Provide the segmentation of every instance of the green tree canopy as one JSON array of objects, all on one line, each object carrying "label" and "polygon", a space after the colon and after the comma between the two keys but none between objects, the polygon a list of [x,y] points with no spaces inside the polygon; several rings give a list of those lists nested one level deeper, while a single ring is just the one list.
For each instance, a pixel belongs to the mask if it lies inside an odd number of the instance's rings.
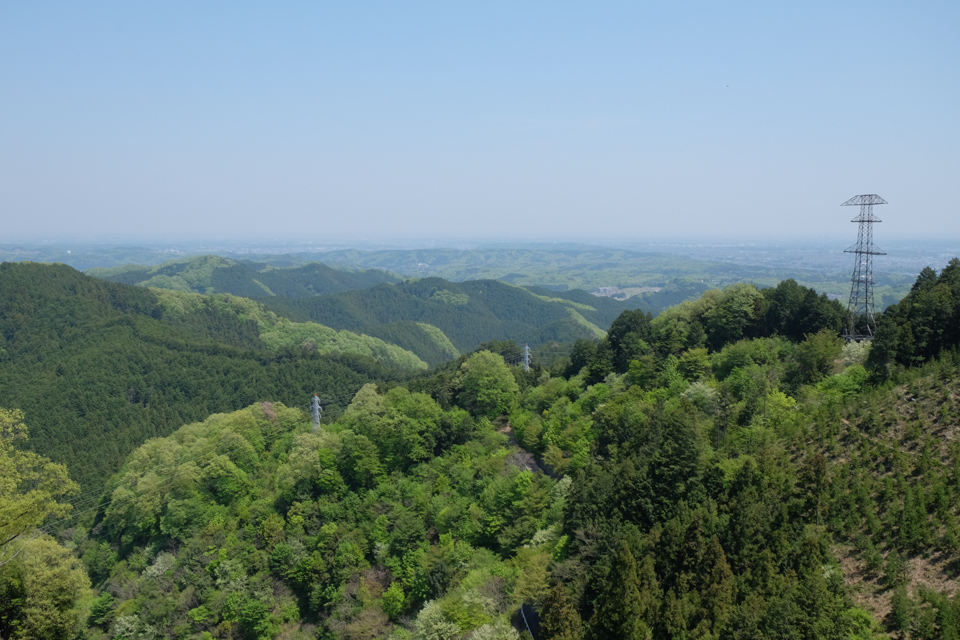
[{"label": "green tree canopy", "polygon": [[15,560],[0,568],[0,637],[22,640],[71,640],[81,632],[92,600],[90,580],[80,560],[47,535],[26,540],[22,551]]},{"label": "green tree canopy", "polygon": [[19,538],[32,528],[39,525],[50,515],[62,516],[70,509],[70,505],[59,503],[58,499],[77,491],[77,485],[69,479],[64,465],[53,463],[48,459],[33,452],[19,449],[17,445],[27,440],[28,432],[22,411],[0,408],[0,565],[9,560],[20,550]]},{"label": "green tree canopy", "polygon": [[519,387],[510,369],[499,355],[486,351],[481,351],[471,355],[460,367],[460,384],[461,390],[458,398],[462,406],[472,412],[492,419],[509,411],[516,401],[519,391]]}]

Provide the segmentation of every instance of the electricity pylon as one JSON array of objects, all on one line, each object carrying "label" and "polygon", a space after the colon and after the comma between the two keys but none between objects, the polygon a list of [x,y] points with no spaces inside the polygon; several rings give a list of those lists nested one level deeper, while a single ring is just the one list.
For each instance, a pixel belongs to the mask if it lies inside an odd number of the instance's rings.
[{"label": "electricity pylon", "polygon": [[314,432],[316,432],[320,424],[321,420],[322,408],[317,394],[316,393],[312,399],[311,406],[311,412],[313,416],[314,428]]},{"label": "electricity pylon", "polygon": [[888,203],[875,193],[855,196],[840,206],[860,206],[860,214],[851,221],[859,223],[857,243],[843,252],[856,254],[856,262],[852,278],[851,292],[848,303],[848,317],[847,330],[843,337],[848,341],[871,340],[876,329],[874,297],[873,255],[887,255],[872,243],[873,227],[874,222],[882,221],[872,213],[872,206]]}]

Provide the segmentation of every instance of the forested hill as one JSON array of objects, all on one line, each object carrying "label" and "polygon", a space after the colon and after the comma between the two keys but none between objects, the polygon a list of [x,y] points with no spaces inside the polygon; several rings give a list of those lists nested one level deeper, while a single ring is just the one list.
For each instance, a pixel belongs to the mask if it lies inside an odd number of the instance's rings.
[{"label": "forested hill", "polygon": [[[598,640],[700,638],[878,639],[886,632],[914,639],[955,638],[960,630],[955,567],[960,557],[957,359],[949,353],[923,368],[907,370],[895,381],[872,387],[863,363],[869,349],[838,338],[843,316],[840,305],[788,281],[762,292],[747,284],[713,292],[652,319],[640,310],[621,313],[600,341],[582,341],[568,368],[525,372],[485,350],[403,384],[366,385],[354,396],[346,412],[314,429],[303,411],[267,402],[184,426],[166,438],[151,440],[129,457],[95,512],[62,538],[84,565],[44,537],[29,541],[22,559],[0,569],[0,593],[18,594],[0,602],[0,631],[25,639],[83,632],[87,638],[290,638],[426,640],[516,640],[532,612],[539,614],[538,640]],[[34,575],[40,568],[66,585],[53,598]]]},{"label": "forested hill", "polygon": [[953,258],[938,274],[928,266],[922,271],[906,297],[898,303],[886,309],[880,317],[869,364],[879,375],[885,376],[893,369],[905,367],[927,361],[937,356],[944,350],[956,349],[960,343],[960,260]]},{"label": "forested hill", "polygon": [[629,304],[579,291],[556,293],[541,289],[530,290],[494,280],[481,280],[456,283],[436,278],[425,278],[391,285],[380,285],[366,289],[306,298],[278,297],[262,300],[266,307],[281,315],[297,321],[313,321],[332,327],[375,336],[416,353],[427,362],[436,363],[449,358],[435,350],[430,336],[417,323],[437,327],[460,351],[468,351],[490,340],[510,340],[537,345],[554,341],[568,342],[581,338],[601,337],[604,331],[623,310],[632,308]]},{"label": "forested hill", "polygon": [[379,269],[359,270],[337,270],[318,262],[296,266],[281,268],[262,263],[234,260],[211,255],[169,261],[154,267],[128,265],[117,267],[88,269],[87,274],[98,278],[128,284],[209,294],[224,293],[245,297],[256,298],[275,295],[298,297],[366,288],[381,283],[398,281],[397,277]]},{"label": "forested hill", "polygon": [[[439,364],[490,340],[514,340],[534,346],[554,342],[571,342],[577,338],[602,336],[604,330],[623,310],[635,308],[654,309],[650,302],[640,297],[623,302],[577,290],[554,292],[540,288],[523,288],[496,281],[473,281],[454,283],[435,278],[390,284],[393,278],[383,271],[343,272],[315,263],[285,269],[209,256],[169,262],[154,268],[128,267],[89,270],[87,274],[106,280],[183,292],[225,293],[257,299],[278,315],[300,323],[310,322],[377,338],[415,354],[428,364]],[[662,301],[681,301],[693,293],[689,286],[666,288]],[[285,333],[309,339],[301,326]],[[250,317],[245,309],[238,314]]]},{"label": "forested hill", "polygon": [[[960,636],[960,362],[958,336],[932,318],[956,315],[952,264],[942,274],[923,273],[910,300],[881,323],[899,335],[941,330],[937,351],[928,346],[904,364],[890,358],[875,361],[869,344],[843,343],[843,307],[789,280],[762,291],[748,284],[711,292],[652,318],[641,310],[623,311],[599,340],[580,339],[567,366],[524,370],[485,350],[407,379],[363,385],[343,412],[314,427],[305,412],[262,396],[244,409],[200,419],[136,449],[86,517],[49,523],[60,536],[14,538],[24,552],[0,567],[0,636],[15,638],[231,638],[443,640],[518,640],[526,620],[539,616],[538,640],[794,638],[800,640],[954,639]],[[146,291],[80,279],[61,269],[48,287],[85,301],[56,309],[22,303],[14,317],[63,315],[56,328],[77,341],[70,324],[95,313],[114,325],[145,331],[138,317],[164,324]],[[0,468],[12,470],[0,492],[0,515],[36,498],[11,443],[25,434],[17,415],[0,410]],[[267,359],[255,371],[295,384],[299,371]],[[188,381],[209,392],[236,381],[213,375]],[[205,349],[239,359],[244,348],[205,343]],[[56,363],[56,349],[38,352],[40,368]],[[40,498],[70,489],[41,482]],[[48,375],[58,380],[79,375],[72,367]],[[118,370],[135,353],[118,353]],[[102,389],[90,389],[90,398],[110,398]],[[9,346],[16,325],[2,326]],[[46,426],[27,417],[32,432]],[[39,474],[56,480],[56,468]]]},{"label": "forested hill", "polygon": [[[399,374],[368,357],[347,354],[323,355],[317,349],[300,347],[302,325],[276,322],[264,327],[226,298],[210,298],[172,292],[161,295],[152,290],[94,279],[66,266],[3,262],[0,266],[0,407],[23,410],[32,426],[31,448],[70,466],[71,476],[82,484],[84,490],[92,490],[117,469],[126,455],[148,438],[166,434],[186,422],[198,420],[214,412],[234,410],[261,399],[272,399],[303,407],[316,391],[326,398],[347,397],[367,381],[389,379]],[[315,342],[321,329],[331,333],[340,346],[365,346],[329,329],[312,327],[305,335]],[[273,349],[263,342],[262,335],[277,341]],[[289,338],[299,341],[288,349],[283,342]]]}]

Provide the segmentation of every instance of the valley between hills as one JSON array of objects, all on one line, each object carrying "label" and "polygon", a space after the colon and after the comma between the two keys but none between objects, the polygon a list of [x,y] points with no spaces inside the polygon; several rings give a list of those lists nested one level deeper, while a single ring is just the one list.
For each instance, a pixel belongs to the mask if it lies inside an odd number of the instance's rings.
[{"label": "valley between hills", "polygon": [[0,638],[388,638],[399,639],[828,638],[952,638],[960,636],[960,440],[960,260],[920,271],[883,310],[872,342],[844,342],[845,309],[839,301],[790,277],[760,287],[747,277],[719,288],[679,277],[626,301],[595,296],[577,288],[535,285],[521,278],[443,279],[439,268],[419,276],[397,275],[381,262],[343,269],[311,261],[284,265],[203,254],[156,264],[75,269],[62,263],[3,262],[0,274]]}]

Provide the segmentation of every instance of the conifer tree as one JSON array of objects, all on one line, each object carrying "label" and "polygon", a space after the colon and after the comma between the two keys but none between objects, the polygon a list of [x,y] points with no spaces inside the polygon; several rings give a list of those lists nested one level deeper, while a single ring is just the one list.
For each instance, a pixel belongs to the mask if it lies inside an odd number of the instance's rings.
[{"label": "conifer tree", "polygon": [[659,588],[652,573],[652,561],[644,564],[642,574],[647,581],[652,577],[653,583],[643,584],[640,579],[635,558],[627,542],[623,541],[599,605],[595,611],[593,623],[595,637],[599,640],[645,640],[652,637],[650,621],[656,610],[656,600],[653,596]]},{"label": "conifer tree", "polygon": [[582,636],[582,620],[562,583],[558,583],[549,593],[543,604],[541,611],[541,639],[546,640],[579,640]]},{"label": "conifer tree", "polygon": [[716,634],[721,630],[733,613],[735,597],[735,588],[733,575],[719,540],[717,536],[713,536],[706,546],[703,558],[703,585],[701,591],[701,605],[712,631]]}]

